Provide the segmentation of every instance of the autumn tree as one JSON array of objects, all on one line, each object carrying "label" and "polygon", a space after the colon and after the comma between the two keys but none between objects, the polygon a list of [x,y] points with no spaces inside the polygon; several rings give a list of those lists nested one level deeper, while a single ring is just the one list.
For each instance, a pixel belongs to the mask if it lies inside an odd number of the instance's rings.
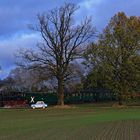
[{"label": "autumn tree", "polygon": [[85,18],[85,20],[80,22],[79,22],[78,18],[76,23],[74,22],[75,20],[74,15],[76,14],[76,10],[78,10],[77,6],[73,4],[66,4],[60,8],[56,8],[48,12],[41,15],[38,15],[38,23],[37,27],[33,28],[33,29],[37,31],[41,34],[43,41],[36,47],[38,47],[37,51],[29,50],[24,51],[20,52],[20,55],[24,62],[24,66],[28,67],[32,67],[33,64],[36,68],[38,67],[44,69],[45,71],[49,71],[49,74],[56,78],[58,82],[58,105],[64,105],[64,86],[65,82],[71,73],[72,72],[69,73],[70,64],[76,59],[79,58],[83,51],[85,47],[89,42],[93,41],[93,37],[95,33],[95,30],[92,24],[92,22],[91,18]]},{"label": "autumn tree", "polygon": [[139,55],[140,49],[140,17],[133,16],[127,17],[124,12],[120,12],[113,17],[112,17],[109,23],[99,38],[99,40],[97,44],[91,44],[88,48],[86,54],[85,52],[86,63],[91,65],[93,69],[90,76],[90,80],[94,83],[106,86],[116,93],[119,101],[120,106],[121,105],[124,98],[124,97],[133,92],[134,89],[138,86],[139,86],[138,83],[140,79],[140,63],[139,58],[140,60],[140,53]]}]

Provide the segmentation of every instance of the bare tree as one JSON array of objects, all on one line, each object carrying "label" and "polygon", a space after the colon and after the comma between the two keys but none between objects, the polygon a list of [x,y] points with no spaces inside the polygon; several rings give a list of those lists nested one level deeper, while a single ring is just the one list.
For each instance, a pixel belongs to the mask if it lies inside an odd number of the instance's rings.
[{"label": "bare tree", "polygon": [[33,69],[27,70],[29,69],[25,69],[21,67],[16,67],[15,69],[11,70],[11,71],[8,77],[6,78],[8,79],[12,79],[13,83],[12,86],[15,90],[22,91],[38,91],[44,87],[47,80],[47,76],[43,76],[45,73],[46,75],[48,74],[43,71],[39,71],[39,69],[35,70]]},{"label": "bare tree", "polygon": [[64,105],[64,85],[65,81],[69,75],[70,74],[68,70],[72,61],[80,57],[84,49],[89,42],[93,41],[93,37],[95,33],[95,28],[93,27],[91,18],[87,18],[79,24],[74,23],[74,15],[76,11],[78,8],[76,5],[72,4],[65,4],[65,5],[59,8],[54,9],[49,12],[37,16],[38,18],[38,24],[36,28],[32,28],[42,34],[41,35],[43,40],[38,46],[37,44],[38,50],[36,51],[30,50],[22,51],[21,50],[20,55],[23,60],[27,62],[27,66],[32,67],[32,65],[37,68],[37,67],[41,67],[43,69],[50,72],[50,74],[56,78],[58,82],[58,105]]}]

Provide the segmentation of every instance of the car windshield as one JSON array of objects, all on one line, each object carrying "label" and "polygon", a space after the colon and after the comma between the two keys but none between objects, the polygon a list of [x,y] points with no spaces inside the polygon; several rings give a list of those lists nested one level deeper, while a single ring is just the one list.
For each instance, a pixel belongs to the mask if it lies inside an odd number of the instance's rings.
[{"label": "car windshield", "polygon": [[35,104],[44,104],[44,102],[43,101],[39,101]]}]

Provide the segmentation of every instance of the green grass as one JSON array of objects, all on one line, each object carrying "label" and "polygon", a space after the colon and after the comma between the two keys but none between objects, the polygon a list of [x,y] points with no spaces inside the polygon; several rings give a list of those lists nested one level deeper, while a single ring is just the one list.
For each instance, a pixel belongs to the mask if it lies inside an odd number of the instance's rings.
[{"label": "green grass", "polygon": [[38,109],[34,110],[30,109],[0,109],[0,140],[44,140],[42,139],[49,140],[140,140],[140,108],[135,108],[117,109],[106,107],[93,107],[93,105],[86,105],[84,106],[78,106],[77,108],[65,109],[60,109],[48,108],[44,110],[42,109]]}]

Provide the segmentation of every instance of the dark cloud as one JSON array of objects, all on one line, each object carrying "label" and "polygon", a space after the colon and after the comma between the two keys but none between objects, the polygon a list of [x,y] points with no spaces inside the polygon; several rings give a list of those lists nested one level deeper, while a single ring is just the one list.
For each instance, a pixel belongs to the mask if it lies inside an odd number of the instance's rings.
[{"label": "dark cloud", "polygon": [[27,49],[35,47],[37,42],[40,42],[40,36],[37,34],[33,33],[31,34],[24,34],[20,35],[18,34],[11,38],[3,40],[0,41],[0,66],[1,66],[3,70],[1,74],[0,72],[0,76],[1,78],[2,74],[6,76],[7,75],[9,70],[14,67],[14,66],[16,59],[15,55],[16,55],[19,49],[24,48],[29,48]]},{"label": "dark cloud", "polygon": [[79,4],[81,8],[81,15],[79,15],[79,17],[85,15],[93,15],[94,22],[97,27],[97,28],[101,28],[107,23],[111,16],[112,16],[119,11],[125,11],[127,14],[132,15],[138,15],[140,14],[139,9],[140,5],[140,1],[138,0],[22,0],[24,1],[18,0],[1,0],[0,3],[0,36],[6,36],[11,35],[16,32],[29,32],[28,28],[27,27],[28,24],[36,22],[36,17],[37,13],[40,13],[61,5],[65,3],[66,2],[73,2]]},{"label": "dark cloud", "polygon": [[112,16],[113,16],[120,11],[126,12],[125,13],[129,16],[133,15],[135,16],[139,16],[140,14],[140,9],[139,11],[140,5],[140,1],[138,0],[85,0],[79,3],[79,4],[81,7],[79,14],[80,15],[83,17],[88,15],[93,16],[93,23],[97,28],[97,29],[101,31],[108,23]]},{"label": "dark cloud", "polygon": [[94,16],[93,17],[93,23],[95,27],[96,25],[97,30],[101,31],[107,24],[112,16],[116,13],[120,11],[124,11],[127,15],[135,15],[139,16],[140,15],[140,11],[139,9],[140,5],[140,1],[138,0],[0,0],[0,66],[1,64],[3,69],[3,73],[4,74],[0,73],[0,77],[3,77],[7,75],[10,69],[14,67],[15,58],[13,54],[17,51],[18,48],[28,47],[35,46],[36,42],[39,38],[40,37],[26,27],[29,24],[35,24],[37,20],[36,15],[38,14],[36,13],[41,13],[49,10],[55,7],[58,7],[63,4],[67,2],[77,3],[80,7],[81,8],[77,11],[76,20],[77,22],[84,17],[88,15]]},{"label": "dark cloud", "polygon": [[[59,6],[66,2],[66,1],[66,0],[30,0],[1,0],[0,3],[0,36],[4,36],[11,35],[16,32],[22,31],[27,32],[28,30],[27,25],[36,21],[36,15],[39,13],[44,12],[57,6]],[[67,1],[68,2],[70,2],[70,0]]]}]

